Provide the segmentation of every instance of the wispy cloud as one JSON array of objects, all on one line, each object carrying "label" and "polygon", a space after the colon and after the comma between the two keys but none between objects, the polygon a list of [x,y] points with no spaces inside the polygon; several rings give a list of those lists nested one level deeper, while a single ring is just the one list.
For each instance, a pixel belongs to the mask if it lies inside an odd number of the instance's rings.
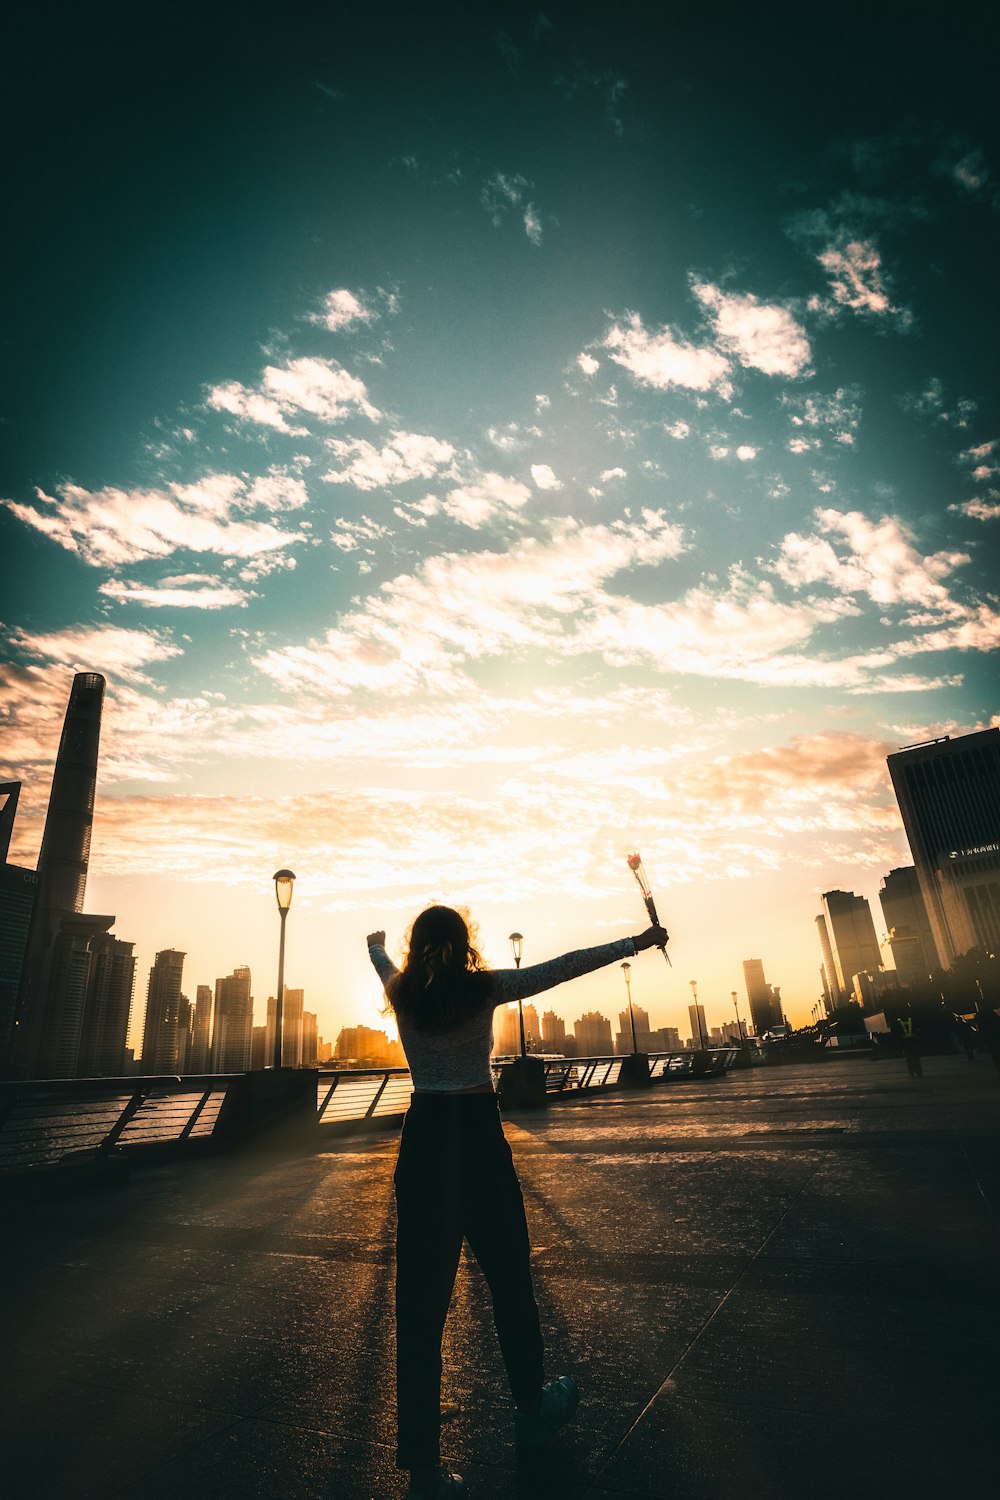
[{"label": "wispy cloud", "polygon": [[[790,425],[799,430],[800,437],[796,446],[789,444],[792,451],[800,452],[821,447],[823,438],[829,437],[842,446],[854,446],[861,417],[861,392],[857,386],[844,386],[836,389],[832,394],[820,393],[801,395],[783,394],[781,403],[789,412]],[[800,436],[808,430],[808,437]]]},{"label": "wispy cloud", "polygon": [[638,314],[630,313],[624,320],[613,323],[603,341],[613,361],[628,370],[639,384],[660,390],[683,388],[701,392],[715,391],[728,400],[732,393],[729,360],[713,348],[696,346],[683,340],[668,327],[647,330]]},{"label": "wispy cloud", "polygon": [[397,430],[380,450],[366,440],[354,439],[347,440],[329,439],[327,445],[336,458],[347,461],[342,469],[330,471],[323,476],[328,482],[351,485],[360,490],[367,491],[431,477],[453,469],[456,452],[452,445],[433,436]]},{"label": "wispy cloud", "polygon": [[532,184],[520,174],[506,174],[498,172],[487,179],[481,190],[480,200],[495,227],[499,227],[511,212],[517,212],[521,218],[526,235],[533,245],[540,245],[542,237],[542,223],[534,203],[529,200]]},{"label": "wispy cloud", "polygon": [[548,539],[523,538],[503,553],[449,554],[427,560],[415,574],[396,578],[319,640],[306,646],[270,650],[256,658],[258,667],[285,689],[340,697],[359,689],[397,692],[451,691],[456,673],[462,674],[466,664],[510,653],[515,656],[531,649],[580,652],[599,648],[587,638],[586,621],[596,612],[615,606],[603,590],[604,582],[627,569],[677,556],[684,546],[681,530],[657,513],[645,512],[641,522],[587,527],[568,519],[553,524]]},{"label": "wispy cloud", "polygon": [[947,427],[964,429],[969,426],[978,408],[978,403],[970,398],[946,399],[944,384],[938,377],[930,377],[921,390],[904,394],[899,401],[905,410]]},{"label": "wispy cloud", "polygon": [[793,587],[826,583],[842,594],[863,594],[879,605],[916,604],[947,617],[958,617],[965,611],[952,597],[943,581],[969,560],[968,554],[942,551],[925,557],[916,548],[911,530],[899,517],[887,516],[874,523],[858,511],[842,513],[832,509],[819,509],[814,513],[819,535],[789,534],[784,538],[774,571]]},{"label": "wispy cloud", "polygon": [[309,415],[326,424],[333,424],[359,412],[374,422],[382,415],[369,400],[366,385],[335,361],[316,357],[290,359],[284,366],[265,366],[258,388],[251,388],[234,381],[210,389],[206,399],[209,407],[236,417],[250,424],[296,435],[306,435],[310,429],[294,423]]},{"label": "wispy cloud", "polygon": [[148,585],[122,580],[109,580],[99,586],[99,593],[119,603],[134,603],[146,608],[193,608],[215,610],[246,604],[248,596],[245,590],[238,589],[217,579],[207,579],[197,574],[178,578],[168,578],[155,585]]},{"label": "wispy cloud", "polygon": [[16,649],[31,659],[66,668],[74,672],[95,671],[132,683],[150,683],[147,668],[182,655],[182,649],[164,632],[99,625],[75,627],[55,632],[35,632],[19,629],[12,632],[11,639]]},{"label": "wispy cloud", "polygon": [[764,302],[752,294],[727,293],[711,283],[694,282],[693,292],[708,312],[720,347],[736,356],[741,365],[772,375],[783,375],[793,378],[808,373],[811,357],[810,343],[805,331],[790,312],[779,304]]},{"label": "wispy cloud", "polygon": [[303,483],[294,477],[272,474],[255,479],[229,474],[211,474],[191,484],[172,483],[160,490],[123,490],[111,487],[92,492],[70,482],[60,486],[53,497],[39,490],[36,503],[28,505],[8,500],[2,502],[19,519],[94,566],[116,567],[152,558],[164,558],[179,550],[246,558],[290,546],[305,539],[302,531],[289,530],[256,516],[278,517],[281,511],[300,508],[307,498]]}]

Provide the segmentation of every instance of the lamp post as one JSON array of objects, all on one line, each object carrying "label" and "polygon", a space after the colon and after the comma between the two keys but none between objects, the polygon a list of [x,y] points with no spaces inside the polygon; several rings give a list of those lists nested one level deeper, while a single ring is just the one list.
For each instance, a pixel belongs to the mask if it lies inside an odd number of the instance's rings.
[{"label": "lamp post", "polygon": [[282,1061],[283,1001],[284,973],[285,923],[292,898],[293,886],[296,876],[288,869],[279,869],[274,876],[276,896],[281,923],[280,927],[279,958],[275,1019],[274,1068],[281,1069]]},{"label": "lamp post", "polygon": [[700,1049],[704,1050],[705,1043],[702,1028],[700,1012],[698,1005],[698,983],[696,979],[692,979],[689,983],[692,991],[694,1006],[695,1022],[697,1027]]},{"label": "lamp post", "polygon": [[731,998],[733,1002],[736,1018],[740,1048],[743,1050],[745,1046],[745,1039],[741,1027],[738,1006],[738,991],[731,991]]},{"label": "lamp post", "polygon": [[630,984],[630,975],[631,965],[628,961],[624,961],[621,965],[625,980],[627,993],[627,1002],[631,1033],[632,1051],[634,1055],[637,1051],[636,1036],[635,1032],[634,1017],[632,1006]]},{"label": "lamp post", "polygon": [[[523,935],[516,931],[508,935],[516,968],[520,969],[523,943]],[[527,1056],[527,1050],[524,1023],[522,998],[518,998],[521,1058]]]}]

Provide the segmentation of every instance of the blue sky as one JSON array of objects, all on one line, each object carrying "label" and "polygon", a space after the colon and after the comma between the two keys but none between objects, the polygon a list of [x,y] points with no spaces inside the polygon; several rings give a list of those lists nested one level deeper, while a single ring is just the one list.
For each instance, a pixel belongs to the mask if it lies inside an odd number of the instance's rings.
[{"label": "blue sky", "polygon": [[[639,847],[672,936],[675,971],[643,965],[633,989],[658,1024],[685,1022],[690,977],[717,1024],[750,956],[762,957],[794,1020],[806,1019],[818,992],[817,893],[838,885],[874,896],[882,873],[908,858],[883,761],[900,743],[996,723],[1000,447],[995,382],[995,272],[999,193],[995,107],[961,6],[943,36],[901,30],[894,11],[843,13],[826,29],[774,17],[762,32],[736,8],[679,25],[639,9],[399,13],[334,7],[277,21],[174,10],[137,35],[113,9],[21,36],[11,127],[16,134],[0,520],[6,567],[4,772],[26,780],[17,855],[33,860],[72,670],[104,670],[110,685],[88,908],[114,911],[145,968],[162,946],[188,951],[187,989],[249,961],[260,1014],[274,980],[270,871],[287,863],[299,874],[287,970],[326,1033],[379,1012],[360,939],[382,925],[396,943],[413,913],[433,898],[469,904],[491,960],[504,963],[509,930],[525,932],[527,960],[636,929],[643,915],[624,858]],[[617,1014],[615,976],[596,976],[552,998],[569,1020],[594,1004]]]}]

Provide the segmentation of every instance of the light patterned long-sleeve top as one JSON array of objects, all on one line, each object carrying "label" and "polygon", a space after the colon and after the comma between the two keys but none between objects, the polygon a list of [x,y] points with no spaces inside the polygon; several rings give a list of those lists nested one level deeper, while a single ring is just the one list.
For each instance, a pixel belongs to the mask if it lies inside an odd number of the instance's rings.
[{"label": "light patterned long-sleeve top", "polygon": [[[636,949],[632,937],[582,950],[575,950],[548,961],[521,969],[490,970],[491,989],[490,1000],[481,1010],[445,1031],[420,1031],[405,1014],[396,1016],[401,1041],[415,1089],[428,1092],[451,1092],[492,1085],[490,1058],[493,1043],[492,1012],[497,1006],[525,999],[614,962],[635,956]],[[381,944],[372,944],[369,949],[371,960],[385,988],[399,971]]]}]

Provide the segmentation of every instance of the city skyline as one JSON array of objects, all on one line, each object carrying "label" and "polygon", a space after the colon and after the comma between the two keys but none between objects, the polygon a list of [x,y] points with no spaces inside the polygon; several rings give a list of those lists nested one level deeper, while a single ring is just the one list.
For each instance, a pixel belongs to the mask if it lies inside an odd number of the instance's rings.
[{"label": "city skyline", "polygon": [[[624,859],[641,849],[676,967],[649,955],[633,969],[634,1000],[667,1025],[684,1024],[694,974],[702,1004],[724,1016],[749,955],[761,960],[792,1023],[804,1024],[821,992],[815,918],[824,892],[853,891],[877,914],[880,881],[912,861],[885,762],[905,744],[995,725],[1000,452],[991,300],[998,193],[996,113],[984,81],[941,63],[949,42],[869,16],[864,39],[829,36],[823,69],[778,24],[744,12],[643,23],[485,7],[452,25],[394,10],[318,21],[306,57],[282,39],[241,27],[237,68],[231,24],[206,17],[197,58],[154,17],[142,46],[69,17],[37,75],[23,68],[23,142],[11,195],[14,300],[7,326],[0,534],[6,560],[3,779],[23,784],[9,860],[35,867],[63,707],[76,669],[108,678],[87,908],[113,914],[143,976],[159,951],[184,950],[192,987],[247,965],[262,1005],[275,988],[278,926],[270,872],[284,864],[297,872],[285,980],[305,991],[327,1037],[349,1024],[385,1025],[363,935],[384,926],[394,955],[415,913],[435,899],[470,908],[491,965],[509,964],[508,932],[525,933],[525,963],[642,929],[646,920]],[[591,975],[551,1004],[563,1016],[621,1009],[615,977]],[[143,137],[121,127],[141,106]]]}]

